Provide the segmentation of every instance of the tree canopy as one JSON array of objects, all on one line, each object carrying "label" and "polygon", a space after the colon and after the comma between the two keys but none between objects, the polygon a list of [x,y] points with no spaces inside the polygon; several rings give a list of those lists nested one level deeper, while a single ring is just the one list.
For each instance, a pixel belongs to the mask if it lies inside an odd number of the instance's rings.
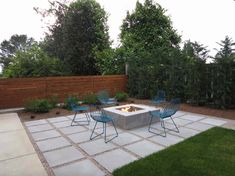
[{"label": "tree canopy", "polygon": [[13,34],[9,40],[4,40],[0,45],[0,65],[4,66],[3,67],[3,70],[9,66],[9,65],[12,61],[12,57],[15,56],[16,52],[19,51],[25,51],[31,47],[32,45],[36,43],[34,39],[32,38],[27,37],[27,35],[19,35],[15,34],[14,36]]},{"label": "tree canopy", "polygon": [[172,26],[172,23],[169,17],[165,15],[165,10],[160,5],[155,3],[151,0],[145,0],[144,4],[142,4],[137,1],[135,9],[133,13],[127,12],[127,15],[123,22],[121,29],[121,33],[120,36],[122,44],[125,47],[132,48],[136,46],[138,47],[142,47],[146,50],[152,50],[159,47],[177,47],[180,41],[180,37]]},{"label": "tree canopy", "polygon": [[17,51],[13,57],[12,55],[12,62],[5,70],[4,68],[3,76],[8,77],[35,77],[52,76],[56,76],[65,75],[64,69],[63,65],[59,59],[50,57],[37,45],[35,43],[30,49],[21,51]]},{"label": "tree canopy", "polygon": [[77,75],[89,75],[98,74],[99,70],[96,63],[96,52],[106,49],[110,48],[110,44],[108,32],[107,21],[107,15],[103,8],[94,0],[78,0],[67,6],[63,4],[54,4],[54,10],[58,13],[55,13],[57,19],[55,24],[50,27],[51,34],[47,35],[44,45],[45,50],[51,55],[57,57],[63,61],[71,71],[72,74]]}]

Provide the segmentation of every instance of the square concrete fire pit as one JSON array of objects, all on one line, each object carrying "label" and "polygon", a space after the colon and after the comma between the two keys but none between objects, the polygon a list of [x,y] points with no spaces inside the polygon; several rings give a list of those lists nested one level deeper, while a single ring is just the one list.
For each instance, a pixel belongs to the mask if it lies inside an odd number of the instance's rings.
[{"label": "square concrete fire pit", "polygon": [[[123,129],[131,129],[148,125],[149,123],[150,118],[150,114],[149,111],[152,111],[157,110],[159,109],[152,106],[151,106],[132,104],[126,104],[128,105],[116,106],[112,107],[104,108],[104,110],[108,116],[109,114],[113,118],[115,125]],[[158,119],[153,119],[153,122],[157,122],[160,120]]]}]

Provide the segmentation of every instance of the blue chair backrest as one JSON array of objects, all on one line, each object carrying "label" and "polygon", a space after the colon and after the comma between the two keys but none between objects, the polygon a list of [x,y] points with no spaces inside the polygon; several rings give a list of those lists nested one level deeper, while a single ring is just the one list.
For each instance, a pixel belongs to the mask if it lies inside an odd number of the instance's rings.
[{"label": "blue chair backrest", "polygon": [[158,97],[161,98],[165,98],[165,91],[161,90],[159,90],[157,94]]},{"label": "blue chair backrest", "polygon": [[165,107],[164,108],[162,112],[162,115],[165,116],[171,116],[173,115],[179,110],[180,106],[180,102],[181,102],[179,98],[175,98],[177,99],[173,99],[169,102],[171,103],[169,104]]},{"label": "blue chair backrest", "polygon": [[76,109],[74,108],[78,107],[78,105],[74,103],[74,102],[70,96],[68,99],[68,106],[72,109]]},{"label": "blue chair backrest", "polygon": [[165,100],[165,91],[161,90],[160,89],[157,93],[157,96],[154,97],[155,100]]},{"label": "blue chair backrest", "polygon": [[103,91],[98,92],[97,97],[100,102],[103,103],[107,102],[109,99],[109,93],[107,91],[103,90]]}]

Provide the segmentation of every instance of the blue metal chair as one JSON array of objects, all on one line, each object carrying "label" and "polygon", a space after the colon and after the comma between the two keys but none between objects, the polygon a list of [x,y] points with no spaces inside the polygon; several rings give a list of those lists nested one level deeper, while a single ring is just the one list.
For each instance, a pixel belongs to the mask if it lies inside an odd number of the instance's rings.
[{"label": "blue metal chair", "polygon": [[[117,137],[118,137],[118,133],[114,123],[112,117],[107,115],[103,110],[99,109],[96,110],[98,111],[90,111],[90,116],[95,122],[95,124],[90,137],[90,140],[92,140],[101,135],[104,134],[104,142],[107,143]],[[106,129],[107,123],[111,123],[113,126],[115,130],[116,134],[116,135],[112,137],[113,138],[107,140]],[[93,135],[95,131],[97,124],[98,123],[102,123],[103,125],[103,132],[98,134],[94,136]]]},{"label": "blue metal chair", "polygon": [[[150,119],[148,131],[154,134],[164,136],[162,137],[166,137],[166,129],[170,130],[168,131],[173,131],[179,133],[179,130],[174,121],[172,117],[179,109],[180,107],[180,99],[176,98],[178,99],[172,99],[168,105],[167,105],[161,110],[154,111],[150,111]],[[160,120],[161,126],[164,130],[164,135],[160,135],[162,134],[160,132],[159,134],[151,130],[151,126],[153,119],[154,118],[159,118]],[[170,129],[165,127],[165,123],[164,120],[168,118],[170,118],[172,121],[176,129]]]},{"label": "blue metal chair", "polygon": [[[89,107],[87,106],[81,106],[71,102],[69,102],[69,105],[71,108],[73,112],[74,110],[75,114],[72,120],[71,125],[72,126],[88,125],[90,124],[90,119],[88,111],[89,111]],[[78,113],[82,113],[83,111],[85,114],[85,116],[86,120],[76,120],[76,117]]]},{"label": "blue metal chair", "polygon": [[152,101],[154,104],[159,104],[167,102],[166,101],[165,95],[165,91],[161,90],[160,89],[157,93],[157,96],[154,97]]},{"label": "blue metal chair", "polygon": [[117,104],[117,100],[114,98],[110,98],[108,92],[104,90],[99,92],[98,91],[97,98],[101,104],[101,105],[106,106],[110,106],[115,105]]}]

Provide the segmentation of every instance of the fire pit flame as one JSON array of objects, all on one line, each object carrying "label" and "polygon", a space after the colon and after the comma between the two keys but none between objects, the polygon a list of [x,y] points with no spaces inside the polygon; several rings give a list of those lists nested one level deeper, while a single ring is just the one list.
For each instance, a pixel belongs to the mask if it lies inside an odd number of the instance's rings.
[{"label": "fire pit flame", "polygon": [[118,110],[125,112],[134,112],[140,110],[140,108],[132,107],[134,106],[128,106],[126,107],[121,108]]}]

